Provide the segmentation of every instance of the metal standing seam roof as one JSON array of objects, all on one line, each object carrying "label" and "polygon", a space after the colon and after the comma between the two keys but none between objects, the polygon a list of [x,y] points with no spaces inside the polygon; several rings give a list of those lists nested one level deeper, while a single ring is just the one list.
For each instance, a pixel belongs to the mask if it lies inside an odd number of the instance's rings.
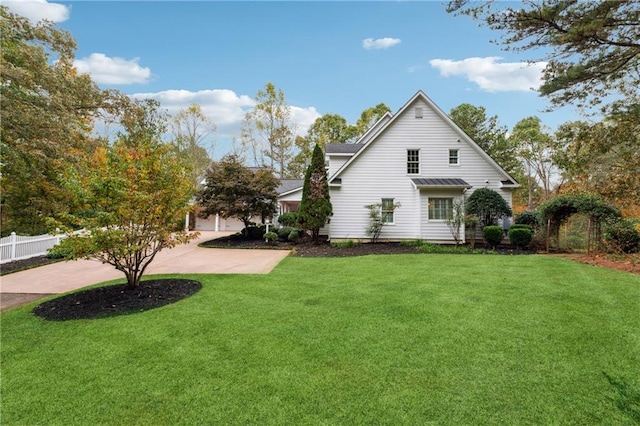
[{"label": "metal standing seam roof", "polygon": [[471,188],[472,186],[464,180],[460,178],[411,178],[412,182],[418,187],[422,187],[445,188],[449,187],[464,188]]}]

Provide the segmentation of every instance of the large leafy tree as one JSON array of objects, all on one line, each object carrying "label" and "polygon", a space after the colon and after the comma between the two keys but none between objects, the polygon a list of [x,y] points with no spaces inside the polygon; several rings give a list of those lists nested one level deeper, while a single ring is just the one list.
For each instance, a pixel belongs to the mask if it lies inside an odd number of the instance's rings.
[{"label": "large leafy tree", "polygon": [[83,233],[66,238],[58,251],[70,259],[83,258],[96,259],[109,264],[125,274],[129,288],[137,287],[146,269],[159,251],[188,241],[197,235],[178,230],[180,222],[188,211],[193,189],[188,172],[170,145],[162,142],[160,138],[164,130],[162,116],[155,101],[134,102],[125,114],[125,129],[111,145],[99,147],[91,157],[91,162],[81,169],[68,169],[64,181],[65,187],[74,197],[73,209],[66,214],[57,216],[56,225],[64,224],[73,228],[83,228]]},{"label": "large leafy tree", "polygon": [[566,123],[559,127],[556,136],[562,148],[556,153],[556,160],[561,169],[566,180],[565,190],[577,193],[587,192],[599,194],[607,201],[616,205],[627,215],[637,217],[640,213],[640,106],[628,110],[621,114],[612,114],[602,122],[595,123],[579,122]]},{"label": "large leafy tree", "polygon": [[58,211],[69,201],[58,180],[62,167],[81,162],[84,156],[93,152],[99,144],[90,137],[93,121],[110,94],[100,91],[87,75],[78,75],[73,65],[76,42],[68,32],[58,29],[45,20],[35,26],[26,19],[8,12],[6,6],[0,6],[0,96],[2,100],[2,126],[0,134],[1,194],[3,231],[15,231],[21,233],[40,233],[46,231],[45,218]]},{"label": "large leafy tree", "polygon": [[638,87],[640,83],[640,3],[633,0],[607,1],[575,1],[555,0],[527,1],[511,5],[496,1],[478,2],[468,0],[451,0],[448,4],[448,11],[466,15],[482,21],[491,28],[503,32],[502,44],[506,50],[523,51],[540,49],[548,54],[544,57],[548,62],[543,75],[543,83],[539,90],[540,94],[549,98],[553,107],[568,105],[583,107],[602,105],[607,109],[622,104],[630,105],[638,102]]},{"label": "large leafy tree", "polygon": [[315,145],[311,162],[307,170],[305,177],[302,197],[298,213],[298,222],[304,228],[311,231],[314,242],[318,242],[319,234],[320,229],[327,223],[332,214],[332,206],[330,200],[329,190],[325,168],[324,154],[319,145]]},{"label": "large leafy tree", "polygon": [[557,175],[557,170],[554,159],[557,152],[557,144],[555,139],[547,130],[538,117],[532,116],[521,120],[515,125],[509,138],[510,142],[516,147],[518,156],[525,166],[528,194],[527,208],[532,210],[536,201],[534,195],[537,187],[542,188],[542,202],[550,198],[554,179]]},{"label": "large leafy tree", "polygon": [[265,86],[264,90],[258,90],[255,100],[256,104],[254,108],[245,115],[242,126],[242,145],[248,152],[255,165],[259,167],[270,167],[281,178],[285,177],[287,165],[293,156],[295,130],[291,121],[291,108],[287,103],[284,93],[281,89],[277,89],[273,83],[269,82]]},{"label": "large leafy tree", "polygon": [[368,131],[370,127],[371,127],[385,115],[386,113],[391,111],[390,107],[383,103],[380,103],[375,106],[368,108],[362,112],[360,116],[355,125],[355,130],[354,128],[353,135],[354,139],[358,139]]},{"label": "large leafy tree", "polygon": [[510,142],[507,136],[508,130],[506,126],[500,126],[497,115],[491,116],[487,116],[486,109],[481,106],[475,106],[467,103],[463,103],[453,108],[450,112],[450,116],[455,123],[510,174],[515,175],[521,174],[521,164],[518,159],[515,146]]},{"label": "large leafy tree", "polygon": [[348,124],[345,118],[337,114],[325,114],[315,120],[305,137],[297,136],[295,144],[299,151],[289,164],[288,168],[289,172],[288,175],[294,177],[302,177],[310,163],[313,151],[313,146],[318,145],[323,151],[327,143],[345,143],[352,140],[355,134],[355,127]]},{"label": "large leafy tree", "polygon": [[223,218],[236,217],[244,223],[246,230],[255,215],[264,218],[274,213],[276,209],[277,188],[279,181],[273,174],[271,170],[262,168],[252,169],[245,166],[236,154],[228,154],[219,161],[212,163],[206,173],[206,181],[205,186],[197,195],[198,202],[203,208],[201,215],[206,218],[211,215],[218,214]]},{"label": "large leafy tree", "polygon": [[200,104],[193,104],[181,110],[172,117],[169,127],[173,138],[172,141],[176,148],[180,157],[182,157],[186,163],[190,165],[192,182],[195,188],[210,162],[209,150],[213,153],[215,146],[210,136],[216,131],[216,126],[203,112]]}]

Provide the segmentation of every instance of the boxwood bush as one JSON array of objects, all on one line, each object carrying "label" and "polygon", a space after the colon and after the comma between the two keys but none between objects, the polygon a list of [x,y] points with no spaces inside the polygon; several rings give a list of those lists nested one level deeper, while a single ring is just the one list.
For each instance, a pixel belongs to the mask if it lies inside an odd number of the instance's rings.
[{"label": "boxwood bush", "polygon": [[483,235],[485,242],[494,248],[502,241],[503,233],[503,229],[499,226],[487,226],[483,228]]},{"label": "boxwood bush", "polygon": [[295,243],[297,243],[298,242],[300,238],[298,229],[293,229],[289,234],[287,238],[288,238],[288,241]]},{"label": "boxwood bush", "polygon": [[539,213],[535,211],[524,211],[516,215],[514,222],[519,225],[523,224],[526,225],[530,225],[532,229],[538,227],[540,222],[539,217]]},{"label": "boxwood bush", "polygon": [[277,220],[280,225],[284,227],[293,227],[297,224],[298,216],[297,212],[288,212],[280,215]]},{"label": "boxwood bush", "polygon": [[284,242],[288,241],[289,235],[290,235],[292,231],[296,230],[295,228],[286,226],[282,227],[277,230],[278,238],[279,240]]},{"label": "boxwood bush", "polygon": [[274,244],[278,241],[278,235],[274,232],[269,232],[264,234],[264,239],[268,242]]},{"label": "boxwood bush", "polygon": [[531,242],[533,237],[533,233],[529,226],[519,226],[515,225],[509,229],[508,234],[510,244],[518,248],[523,249],[527,248]]}]

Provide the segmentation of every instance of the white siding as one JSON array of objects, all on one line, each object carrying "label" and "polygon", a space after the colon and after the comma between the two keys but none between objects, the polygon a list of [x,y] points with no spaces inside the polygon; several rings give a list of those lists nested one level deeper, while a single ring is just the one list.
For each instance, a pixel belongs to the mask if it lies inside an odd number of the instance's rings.
[{"label": "white siding", "polygon": [[[367,204],[378,203],[384,198],[392,198],[402,206],[395,211],[395,225],[384,225],[380,239],[421,239],[439,241],[453,241],[452,237],[445,223],[425,223],[422,206],[429,191],[415,189],[411,181],[413,177],[461,178],[474,187],[465,193],[466,198],[477,188],[486,187],[496,190],[510,203],[511,195],[510,190],[502,190],[500,181],[508,178],[505,174],[488,162],[479,149],[468,143],[419,96],[412,104],[407,106],[396,119],[337,176],[342,179],[342,188],[331,188],[331,197],[334,213],[331,223],[331,239],[367,239],[366,230],[369,224]],[[420,175],[406,175],[407,149],[420,149]],[[459,166],[448,165],[449,149],[459,149]],[[414,107],[423,107],[423,118],[415,118]],[[452,193],[458,196],[462,195],[462,190]]]},{"label": "white siding", "polygon": [[[421,232],[420,239],[431,242],[450,242],[455,241],[451,232],[446,222],[439,220],[429,220],[429,198],[453,198],[454,201],[463,199],[461,191],[443,190],[422,190],[420,196],[420,216]],[[464,229],[461,229],[460,236],[464,238]]]},{"label": "white siding", "polygon": [[290,193],[283,196],[278,196],[278,201],[300,201],[302,197],[302,188],[300,189]]},{"label": "white siding", "polygon": [[329,178],[335,174],[351,157],[351,155],[335,155],[329,154],[329,163],[328,176]]}]

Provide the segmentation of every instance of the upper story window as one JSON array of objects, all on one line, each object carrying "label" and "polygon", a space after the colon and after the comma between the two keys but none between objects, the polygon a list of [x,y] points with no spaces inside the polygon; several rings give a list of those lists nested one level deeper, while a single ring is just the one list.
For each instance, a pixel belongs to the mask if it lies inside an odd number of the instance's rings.
[{"label": "upper story window", "polygon": [[420,174],[419,154],[419,150],[415,149],[408,149],[407,152],[407,174]]},{"label": "upper story window", "polygon": [[393,198],[382,198],[381,209],[381,215],[382,223],[387,224],[394,224],[394,213],[395,207]]},{"label": "upper story window", "polygon": [[423,108],[421,107],[416,107],[414,111],[415,115],[415,118],[423,118]]},{"label": "upper story window", "polygon": [[449,165],[458,165],[460,164],[459,161],[460,160],[459,155],[459,150],[457,149],[450,149],[449,152]]}]

